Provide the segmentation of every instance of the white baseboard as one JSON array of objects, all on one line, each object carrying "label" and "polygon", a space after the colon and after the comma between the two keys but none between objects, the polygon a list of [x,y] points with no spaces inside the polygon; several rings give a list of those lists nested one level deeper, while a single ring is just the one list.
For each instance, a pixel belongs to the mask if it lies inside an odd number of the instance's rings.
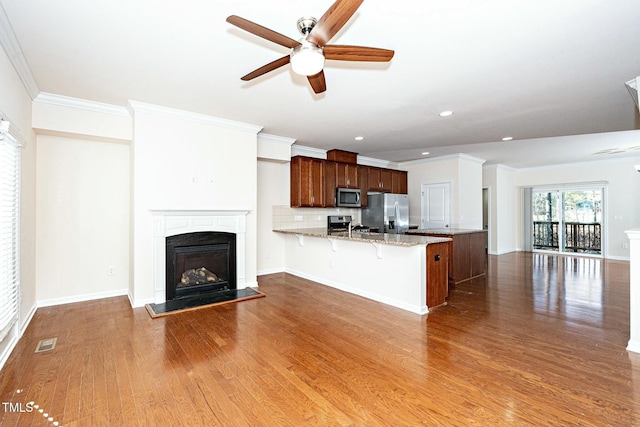
[{"label": "white baseboard", "polygon": [[520,251],[517,249],[507,249],[509,250],[495,251],[488,251],[488,254],[491,255],[503,255],[509,253],[516,252]]},{"label": "white baseboard", "polygon": [[145,299],[141,300],[135,300],[129,291],[128,289],[126,293],[128,297],[130,304],[132,308],[136,308],[143,307],[147,304],[151,304],[155,302],[154,298]]},{"label": "white baseboard", "polygon": [[640,353],[640,342],[630,340],[626,349],[627,351],[631,351],[636,353]]},{"label": "white baseboard", "polygon": [[10,332],[4,339],[1,343],[0,350],[0,370],[2,369],[9,358],[12,352],[16,346],[20,338],[16,332]]},{"label": "white baseboard", "polygon": [[17,344],[22,337],[33,317],[37,309],[37,304],[34,303],[30,309],[24,321],[17,327],[14,324],[13,331],[14,332],[10,332],[5,339],[9,341],[7,341],[2,343],[0,355],[0,370],[3,368],[6,362],[15,348]]},{"label": "white baseboard", "polygon": [[257,276],[272,274],[281,273],[285,272],[285,269],[283,268],[274,268],[270,269],[267,269],[261,270],[257,272]]},{"label": "white baseboard", "polygon": [[630,261],[630,259],[629,257],[615,256],[606,256],[605,259],[617,260],[622,261]]},{"label": "white baseboard", "polygon": [[20,329],[20,337],[22,337],[27,328],[36,312],[38,307],[37,302],[32,305],[26,317],[25,321],[23,321],[21,326]]},{"label": "white baseboard", "polygon": [[120,289],[118,290],[100,292],[89,294],[78,295],[74,296],[57,298],[42,300],[37,300],[37,308],[72,303],[80,302],[98,299],[114,297],[119,296],[123,296],[128,294],[128,289]]}]

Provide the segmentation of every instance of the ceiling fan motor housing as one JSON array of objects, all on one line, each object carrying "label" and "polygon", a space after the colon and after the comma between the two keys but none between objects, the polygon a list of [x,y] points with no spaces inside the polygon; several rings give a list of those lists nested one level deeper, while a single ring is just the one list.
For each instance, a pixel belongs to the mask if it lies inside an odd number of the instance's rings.
[{"label": "ceiling fan motor housing", "polygon": [[301,17],[297,22],[297,27],[299,32],[304,36],[308,35],[318,22],[316,18],[310,17]]}]

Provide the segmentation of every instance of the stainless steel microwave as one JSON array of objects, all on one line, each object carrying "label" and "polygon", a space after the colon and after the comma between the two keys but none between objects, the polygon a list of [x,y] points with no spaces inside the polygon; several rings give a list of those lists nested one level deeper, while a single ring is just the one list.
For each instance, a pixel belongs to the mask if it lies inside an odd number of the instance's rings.
[{"label": "stainless steel microwave", "polygon": [[361,208],[361,193],[360,189],[344,188],[336,188],[336,206],[341,207],[346,207]]}]

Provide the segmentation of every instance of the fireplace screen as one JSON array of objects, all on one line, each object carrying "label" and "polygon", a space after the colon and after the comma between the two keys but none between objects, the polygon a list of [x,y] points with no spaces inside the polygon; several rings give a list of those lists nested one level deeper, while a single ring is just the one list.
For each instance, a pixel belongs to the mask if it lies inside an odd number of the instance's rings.
[{"label": "fireplace screen", "polygon": [[204,292],[218,291],[236,289],[235,278],[235,233],[201,232],[184,234],[167,238],[167,286],[166,290],[167,300]]}]

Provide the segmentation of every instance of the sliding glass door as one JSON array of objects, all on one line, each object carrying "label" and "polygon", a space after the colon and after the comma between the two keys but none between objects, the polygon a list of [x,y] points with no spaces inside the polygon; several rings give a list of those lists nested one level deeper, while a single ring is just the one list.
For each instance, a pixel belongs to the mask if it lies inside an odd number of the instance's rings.
[{"label": "sliding glass door", "polygon": [[532,194],[532,208],[533,231],[532,241],[534,250],[554,251],[564,253],[602,254],[602,228],[603,188],[578,188],[576,189],[552,190],[534,190]]}]

